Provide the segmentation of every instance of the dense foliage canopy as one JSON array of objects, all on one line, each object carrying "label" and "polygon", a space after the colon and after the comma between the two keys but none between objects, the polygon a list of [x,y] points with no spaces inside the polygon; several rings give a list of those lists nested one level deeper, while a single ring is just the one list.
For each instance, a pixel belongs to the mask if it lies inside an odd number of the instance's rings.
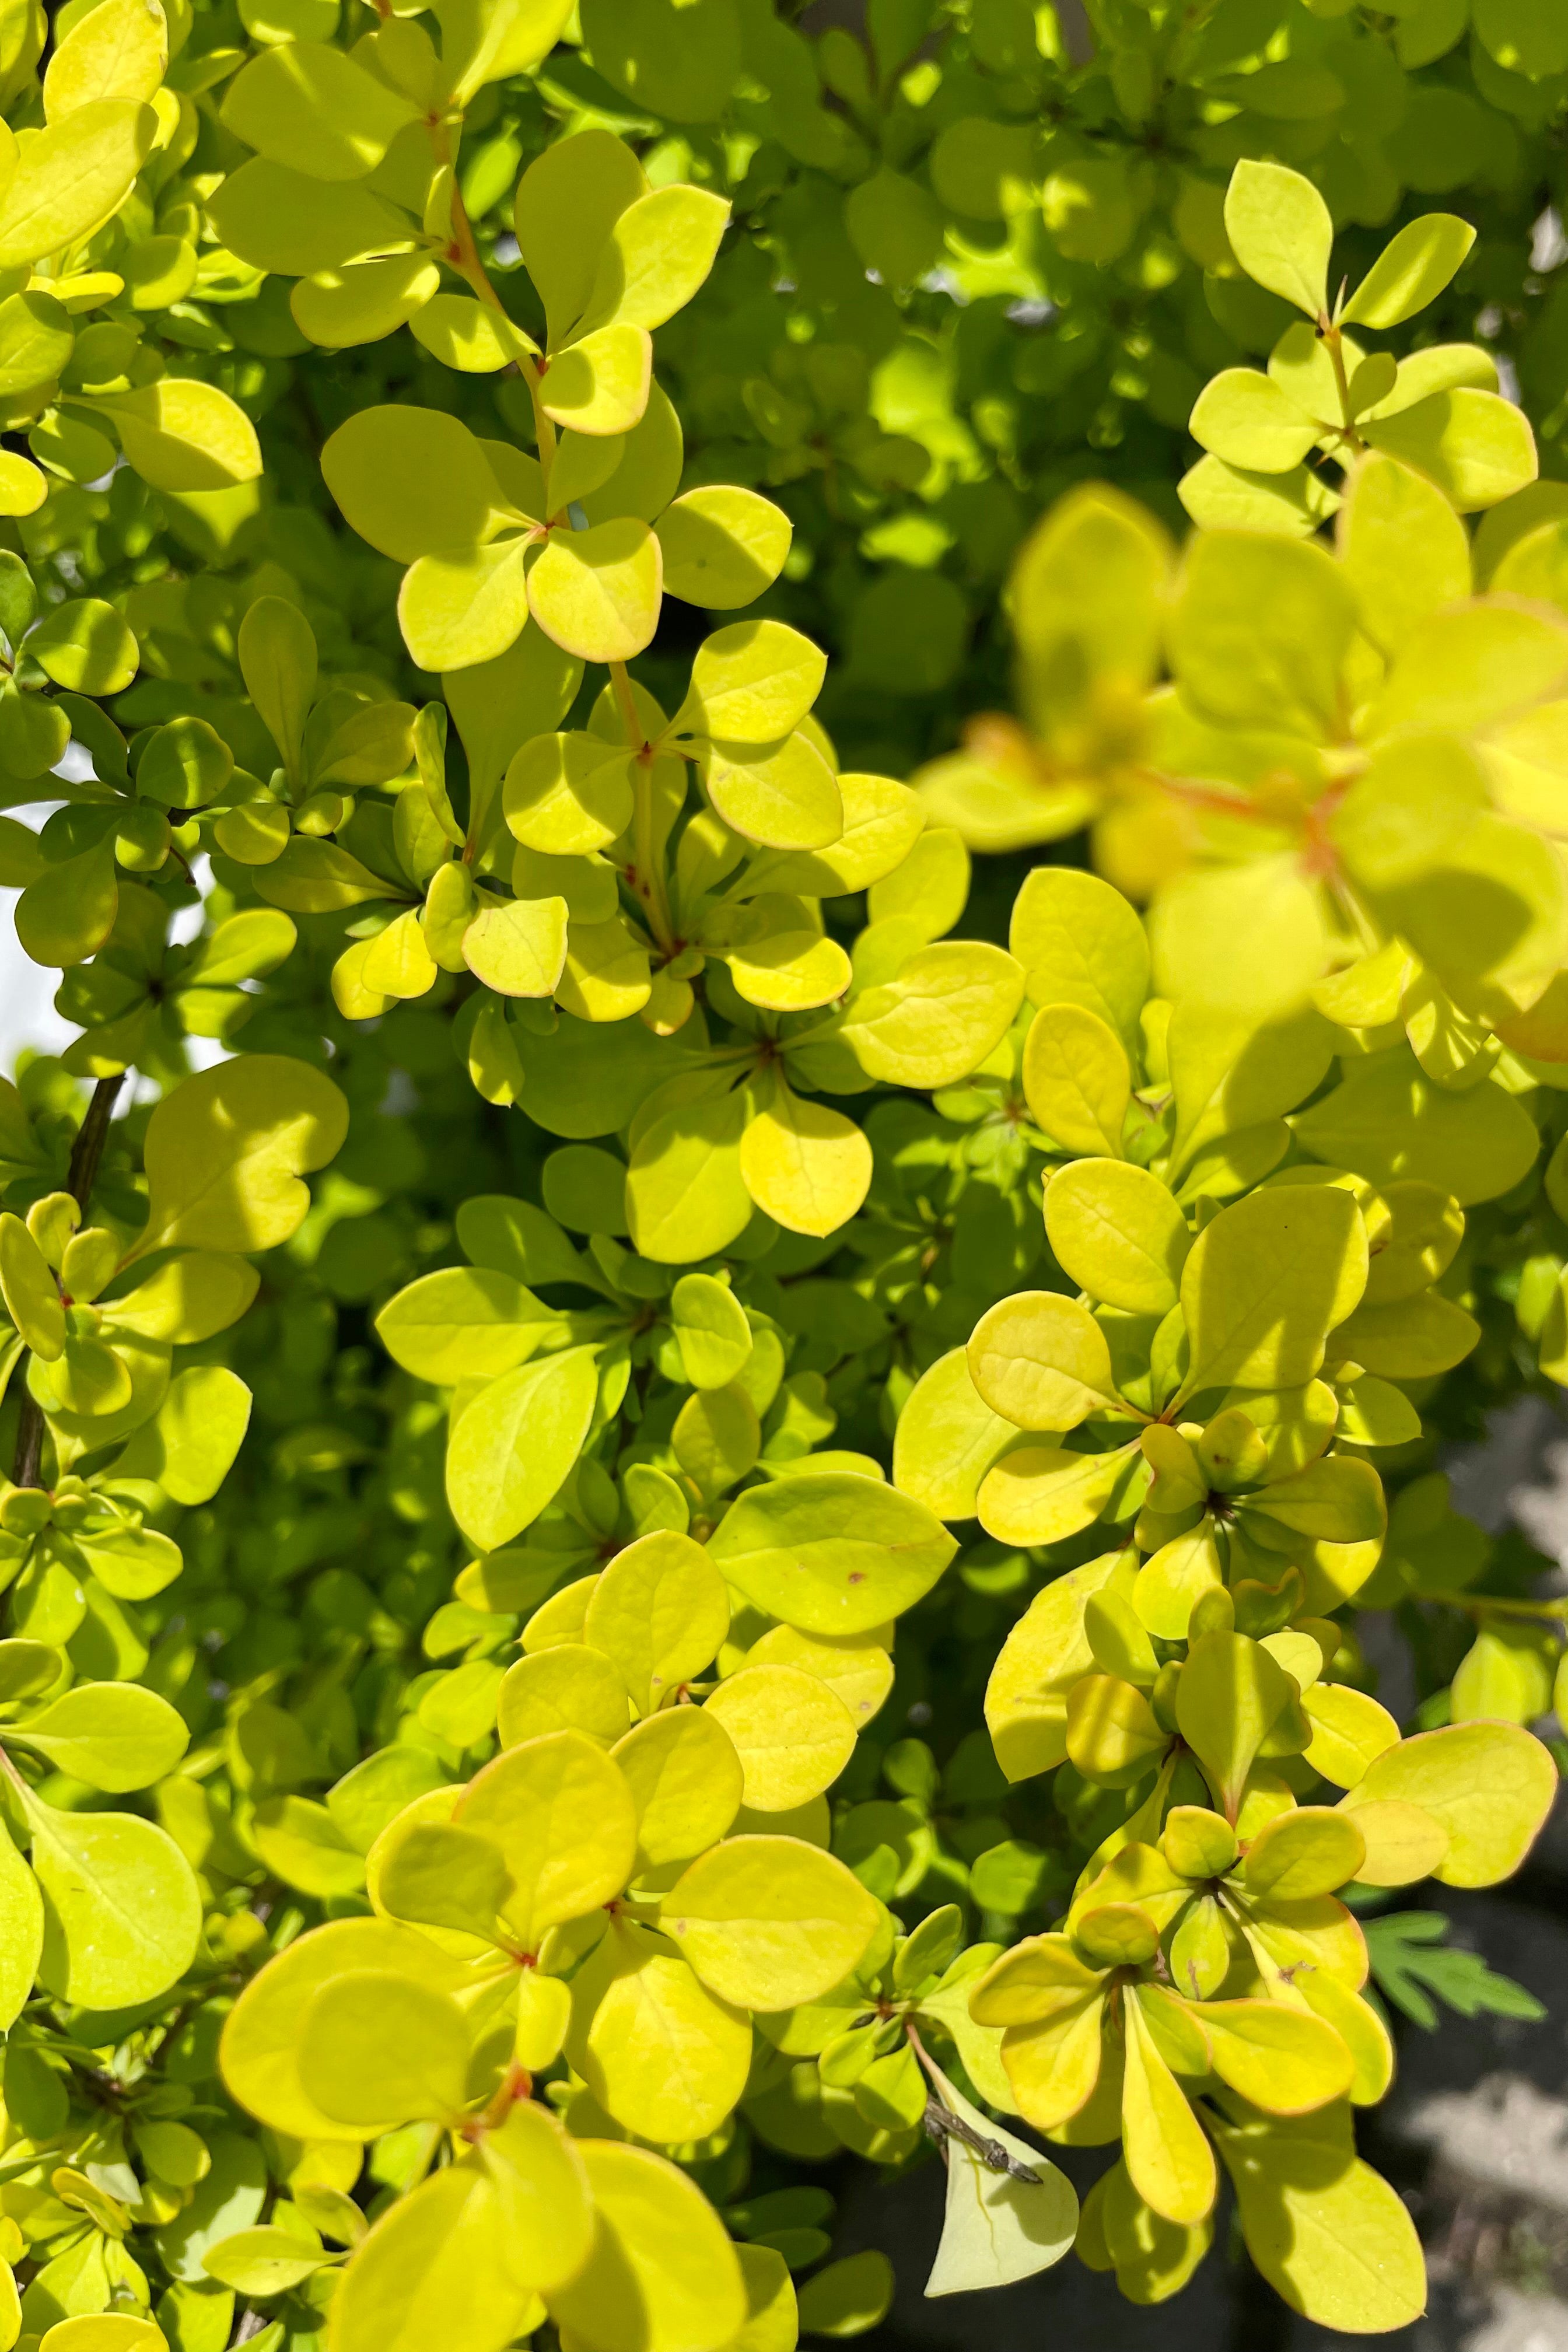
[{"label": "dense foliage canopy", "polygon": [[[947,2168],[933,2296],[1004,2285],[1074,2254],[1145,2305],[1178,2293],[1210,2249],[1226,2179],[1250,2260],[1293,2308],[1347,2333],[1404,2326],[1426,2302],[1415,2225],[1354,2142],[1394,2068],[1391,2013],[1534,2010],[1399,1890],[1493,1885],[1520,1868],[1554,1800],[1568,1706],[1563,1604],[1533,1597],[1539,1556],[1452,1510],[1442,1450],[1512,1395],[1568,1381],[1568,251],[1551,198],[1568,91],[1568,16],[1543,0],[873,1],[849,24],[746,0],[0,0],[0,878],[75,1041],[0,1082],[0,2352],[776,2351],[876,2326],[893,2290],[882,2254],[834,2255],[827,2160]],[[1415,1709],[1377,1683],[1357,1622],[1390,1611]],[[1107,2151],[1083,2201],[1048,2147]]]}]

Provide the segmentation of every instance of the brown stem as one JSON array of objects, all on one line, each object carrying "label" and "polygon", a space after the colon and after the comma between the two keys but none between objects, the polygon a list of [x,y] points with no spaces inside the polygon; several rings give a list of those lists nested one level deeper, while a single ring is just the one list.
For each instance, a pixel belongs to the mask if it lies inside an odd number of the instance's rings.
[{"label": "brown stem", "polygon": [[908,2042],[932,2084],[921,2122],[925,2134],[947,2158],[946,2142],[954,2138],[971,2151],[988,2169],[1031,2185],[1039,2185],[1041,2174],[1014,2158],[1001,2142],[980,2133],[949,2108],[942,2094],[941,2075],[925,2050],[911,2015],[904,2016],[904,2029]]},{"label": "brown stem", "polygon": [[[454,178],[451,198],[451,245],[447,257],[480,300],[512,324],[486,268],[459,190]],[[555,451],[555,430],[541,404],[542,369],[525,352],[520,352],[515,363],[531,394],[540,463],[547,473]],[[431,146],[438,166],[451,162],[451,145],[446,122],[431,124]]]},{"label": "brown stem", "polygon": [[[72,1148],[66,1187],[86,1216],[113,1111],[124,1079],[122,1073],[99,1080]],[[12,1483],[20,1487],[37,1487],[42,1484],[40,1473],[45,1426],[43,1412],[28,1391],[24,1390]]]},{"label": "brown stem", "polygon": [[124,1081],[123,1072],[99,1080],[74,1144],[68,1166],[66,1188],[73,1196],[86,1216],[114,1108]]}]

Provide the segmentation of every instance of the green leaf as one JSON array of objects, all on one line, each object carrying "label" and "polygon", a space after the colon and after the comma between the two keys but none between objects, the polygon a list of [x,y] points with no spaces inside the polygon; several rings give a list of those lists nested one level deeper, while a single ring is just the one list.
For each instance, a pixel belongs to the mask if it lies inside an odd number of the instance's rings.
[{"label": "green leaf", "polygon": [[614,322],[645,330],[658,328],[691,299],[710,271],[729,217],[729,203],[716,195],[687,184],[673,184],[637,197],[616,219],[602,251],[585,311],[575,332]]},{"label": "green leaf", "polygon": [[554,856],[583,856],[608,846],[630,823],[633,805],[631,770],[626,751],[584,733],[537,735],[515,753],[506,772],[502,799],[507,823],[515,838],[528,847]]},{"label": "green leaf", "polygon": [[659,1869],[671,1863],[686,1863],[727,1833],[741,1808],[744,1769],[726,1730],[705,1708],[678,1707],[651,1715],[622,1736],[613,1752],[637,1806],[638,1869]]},{"label": "green leaf", "polygon": [[723,485],[696,487],[672,501],[656,517],[655,527],[663,552],[664,593],[708,610],[728,610],[749,604],[773,583],[781,572],[791,544],[792,526],[784,511],[752,489]]},{"label": "green leaf", "polygon": [[558,1326],[554,1318],[521,1282],[494,1269],[483,1266],[448,1268],[424,1276],[395,1296],[376,1318],[376,1330],[389,1354],[404,1369],[442,1386],[493,1378],[513,1370]]},{"label": "green leaf", "polygon": [[817,2000],[857,1967],[877,1930],[878,1905],[843,1863],[796,1838],[743,1835],[728,1839],[694,1861],[661,1901],[661,1925],[710,1990],[738,2006],[772,2011]]},{"label": "green leaf", "polygon": [[1261,1645],[1241,1635],[1212,1633],[1192,1641],[1177,1689],[1176,1710],[1180,1729],[1202,1766],[1227,1821],[1235,1823],[1247,1778],[1260,1746],[1296,1694],[1296,1685]]},{"label": "green leaf", "polygon": [[95,1788],[113,1793],[145,1788],[172,1770],[189,1745],[189,1727],[164,1697],[132,1684],[80,1683],[36,1714],[10,1726],[7,1737],[45,1755],[58,1769]]},{"label": "green leaf", "polygon": [[300,2075],[309,2095],[335,2119],[361,2130],[384,2129],[411,2119],[452,2120],[465,2107],[470,2039],[462,2011],[452,1996],[426,1985],[372,1970],[346,1972],[320,1988],[305,2012],[299,2053]]},{"label": "green leaf", "polygon": [[365,177],[377,167],[399,131],[417,119],[417,109],[405,98],[343,53],[312,41],[299,40],[267,49],[250,61],[230,84],[221,109],[225,127],[271,161],[299,170],[321,182],[353,181]]},{"label": "green leaf", "polygon": [[707,1703],[705,1712],[726,1731],[744,1768],[743,1802],[752,1813],[789,1813],[832,1786],[854,1752],[857,1726],[847,1707],[826,1682],[789,1664],[750,1664],[724,1680]]},{"label": "green leaf", "polygon": [[1548,1750],[1527,1731],[1508,1723],[1461,1723],[1404,1740],[1377,1756],[1343,1801],[1349,1812],[1387,1800],[1413,1804],[1434,1817],[1448,1833],[1447,1852],[1434,1874],[1446,1884],[1464,1886],[1494,1885],[1518,1868],[1542,1824],[1556,1792],[1555,1769]]},{"label": "green leaf", "polygon": [[1185,1223],[1170,1192],[1145,1171],[1116,1160],[1094,1158],[1074,1161],[1054,1173],[1046,1190],[1045,1220],[1051,1248],[1067,1274],[1095,1300],[1129,1313],[1163,1316],[1177,1303],[1179,1277],[1192,1244]]},{"label": "green leaf", "polygon": [[592,2253],[570,2284],[545,2292],[557,2325],[593,2352],[679,2352],[687,2346],[711,2352],[739,2335],[747,2315],[747,2296],[735,2248],[703,2194],[675,2165],[649,2150],[597,2138],[579,2144],[592,2194],[595,2230]]},{"label": "green leaf", "polygon": [[[1356,591],[1365,630],[1384,652],[1394,654],[1428,614],[1468,597],[1472,583],[1468,540],[1448,500],[1424,474],[1384,453],[1373,450],[1359,460],[1350,477],[1338,526],[1341,560]],[[1412,549],[1419,550],[1418,562],[1409,561]]]},{"label": "green leaf", "polygon": [[175,1502],[190,1507],[209,1501],[228,1474],[248,1425],[252,1393],[235,1373],[222,1366],[195,1366],[174,1376],[153,1420],[142,1425],[120,1457],[117,1469],[120,1475],[154,1479]]},{"label": "green leaf", "polygon": [[1188,516],[1203,529],[1266,532],[1290,538],[1310,538],[1338,509],[1342,500],[1324,478],[1304,466],[1289,473],[1275,475],[1237,467],[1211,454],[1198,460],[1177,485],[1179,499]]},{"label": "green leaf", "polygon": [[597,1378],[593,1352],[580,1348],[521,1366],[491,1381],[464,1410],[453,1427],[447,1455],[446,1494],[459,1528],[482,1549],[496,1549],[531,1525],[554,1496],[573,1466],[588,1431],[597,1392]]},{"label": "green leaf", "polygon": [[321,469],[328,487],[353,528],[374,548],[405,564],[433,552],[478,544],[503,495],[479,441],[456,417],[416,406],[380,406],[356,411],[330,437],[321,450]]},{"label": "green leaf", "polygon": [[670,1693],[697,1679],[712,1662],[729,1629],[730,1605],[724,1584],[706,1549],[682,1532],[657,1528],[620,1549],[595,1582],[584,1623],[584,1639],[615,1664],[640,1714],[651,1714],[668,1702]]},{"label": "green leaf", "polygon": [[1321,548],[1229,530],[1208,530],[1196,534],[1189,547],[1171,621],[1171,659],[1185,694],[1205,715],[1221,725],[1261,728],[1321,742],[1331,740],[1337,728],[1342,690],[1339,675],[1356,624],[1355,598],[1341,570]]},{"label": "green leaf", "polygon": [[[565,652],[580,658],[605,662],[628,660],[651,643],[658,622],[662,578],[659,542],[640,518],[622,517],[576,531],[552,531],[527,576],[527,608],[544,633]],[[497,647],[468,652],[467,660],[481,659]]]},{"label": "green leaf", "polygon": [[1394,415],[1377,413],[1362,425],[1367,442],[1426,473],[1462,514],[1499,504],[1535,479],[1539,469],[1535,441],[1529,422],[1515,405],[1491,391],[1463,386],[1436,393]]},{"label": "green leaf", "polygon": [[[651,342],[639,325],[607,324],[583,337],[551,362],[541,402],[545,414],[562,427],[589,436],[625,436],[640,420],[647,404],[651,381]],[[552,506],[561,499],[552,476]]]},{"label": "green leaf", "polygon": [[239,628],[237,649],[247,692],[271,735],[290,778],[298,778],[300,746],[317,681],[318,661],[314,635],[301,610],[280,597],[262,596],[250,605]]},{"label": "green leaf", "polygon": [[[799,851],[829,848],[841,837],[844,817],[842,799],[828,763],[804,731],[796,731],[779,744],[755,750],[732,742],[709,743],[701,751],[700,771],[709,801],[720,817],[744,838],[768,847]],[[832,993],[839,992],[848,982],[847,971]]]},{"label": "green leaf", "polygon": [[689,8],[675,8],[668,0],[628,0],[607,6],[592,0],[584,35],[597,71],[639,106],[656,107],[661,116],[679,121],[707,122],[720,115],[742,67],[740,23],[735,10],[718,0],[696,0]]},{"label": "green leaf", "polygon": [[294,1234],[310,1203],[301,1175],[326,1164],[341,1147],[348,1124],[348,1106],[336,1086],[309,1066],[279,1055],[255,1054],[192,1076],[157,1105],[147,1130],[145,1158],[149,1185],[149,1217],[134,1255],[175,1246],[232,1252],[262,1251]]},{"label": "green leaf", "polygon": [[23,1805],[32,1839],[31,1863],[44,1898],[44,1930],[38,1978],[57,1996],[88,2009],[117,2009],[152,1999],[180,1980],[195,1955],[202,1920],[202,1899],[189,1864],[163,1830],[130,1813],[60,1812],[29,1795]]},{"label": "green leaf", "polygon": [[1440,1913],[1416,1912],[1382,1915],[1363,1923],[1371,1967],[1379,1990],[1411,2021],[1428,2032],[1437,2029],[1440,2014],[1430,1994],[1465,2018],[1489,2013],[1535,2022],[1548,2014],[1543,2005],[1522,1987],[1489,1969],[1479,1954],[1446,1944],[1450,1924]]},{"label": "green leaf", "polygon": [[0,270],[29,266],[90,232],[114,213],[131,186],[157,134],[157,117],[136,99],[106,97],[90,100],[44,128],[17,158],[0,195]]},{"label": "green leaf", "polygon": [[8,2030],[20,2014],[34,1987],[43,1949],[45,1931],[45,1909],[38,1881],[7,1833],[0,1838],[0,2015]]},{"label": "green leaf", "polygon": [[269,1873],[302,1893],[317,1896],[353,1895],[364,1884],[364,1856],[348,1842],[332,1814],[321,1803],[292,1794],[269,1796],[255,1807],[249,1824],[249,1839]]},{"label": "green leaf", "polygon": [[243,409],[218,387],[202,381],[168,376],[132,391],[100,395],[97,405],[116,429],[127,463],[154,489],[175,496],[232,488],[258,478],[263,467],[256,429]]},{"label": "green leaf", "polygon": [[58,1361],[64,1349],[67,1328],[59,1291],[49,1265],[34,1237],[21,1219],[7,1212],[0,1216],[0,1289],[8,1316],[29,1348],[48,1361]]},{"label": "green leaf", "polygon": [[723,2122],[744,2085],[752,2041],[746,2019],[706,1991],[686,1962],[634,1923],[613,1923],[578,1982],[582,2019],[569,2038],[572,2058],[599,2105],[626,2129],[666,2144],[691,2136],[702,2137]]},{"label": "green leaf", "polygon": [[1142,1458],[1135,1445],[1104,1453],[1088,1453],[1025,1444],[1004,1455],[980,1484],[978,1516],[985,1531],[1005,1544],[1027,1547],[1061,1541],[1090,1526],[1100,1517],[1130,1475],[1136,1475]]},{"label": "green leaf", "polygon": [[879,2326],[891,2306],[894,2285],[893,2265],[886,2254],[873,2248],[833,2263],[815,2273],[799,2294],[801,2328],[814,2335],[837,2338],[855,2336]]},{"label": "green leaf", "polygon": [[151,1275],[99,1307],[104,1332],[132,1331],[143,1337],[196,1345],[226,1328],[245,1313],[256,1296],[259,1278],[256,1269],[238,1258],[224,1253],[192,1251],[163,1262]]},{"label": "green leaf", "polygon": [[338,267],[395,239],[399,219],[390,205],[358,182],[326,184],[320,178],[258,155],[229,173],[215,193],[211,215],[226,248],[259,269],[302,276]]},{"label": "green leaf", "polygon": [[[320,1987],[349,1970],[374,1968],[447,1990],[453,1981],[453,1966],[428,1937],[387,1919],[358,1917],[341,1920],[301,1937],[246,1987],[225,2025],[220,2053],[223,2077],[232,2095],[250,2112],[279,2132],[329,2141],[356,2141],[359,2134],[325,2115],[305,2093],[298,2071],[298,2047],[305,2013]],[[260,2195],[245,2222],[259,2217]]]},{"label": "green leaf", "polygon": [[169,59],[166,27],[142,14],[132,0],[115,0],[107,9],[89,11],[97,22],[77,21],[59,37],[45,78],[45,112],[51,123],[97,99],[112,97],[150,100],[162,80]]},{"label": "green leaf", "polygon": [[318,2243],[314,2248],[290,2229],[264,2224],[222,2240],[203,2257],[203,2267],[209,2276],[246,2295],[269,2296],[289,2291],[334,2259]]},{"label": "green leaf", "polygon": [[969,1369],[978,1395],[994,1410],[1024,1430],[1069,1430],[1091,1414],[1119,1406],[1106,1336],[1084,1306],[1052,1291],[1019,1292],[988,1310],[976,1326],[968,1346]]},{"label": "green leaf", "polygon": [[1016,1425],[993,1410],[980,1396],[971,1374],[966,1348],[952,1349],[922,1374],[905,1403],[895,1430],[892,1483],[943,1520],[973,1517],[978,1507],[978,1485],[1016,1435]]},{"label": "green leaf", "polygon": [[1352,1310],[1366,1286],[1368,1258],[1365,1229],[1352,1196],[1335,1186],[1295,1186],[1258,1193],[1224,1211],[1200,1234],[1184,1265],[1180,1294],[1193,1355],[1184,1393],[1226,1383],[1258,1389],[1293,1386],[1310,1379],[1321,1365],[1327,1333]]},{"label": "green leaf", "polygon": [[55,607],[28,636],[26,649],[56,684],[77,693],[98,696],[118,693],[132,682],[141,658],[136,637],[117,610],[99,598],[74,599]]},{"label": "green leaf", "polygon": [[1253,2120],[1238,2126],[1214,2117],[1211,2126],[1235,2187],[1242,2231],[1253,2260],[1289,2306],[1321,2326],[1365,2331],[1409,2326],[1421,2313],[1427,2298],[1425,2266],[1413,2223],[1394,2189],[1354,2155],[1349,2107],[1338,2103],[1308,2118]]},{"label": "green leaf", "polygon": [[1397,1053],[1351,1064],[1340,1084],[1293,1121],[1297,1132],[1310,1152],[1332,1165],[1351,1169],[1378,1186],[1412,1177],[1435,1185],[1465,1206],[1499,1197],[1518,1182],[1533,1162],[1539,1149],[1537,1131],[1514,1097],[1487,1082],[1458,1094],[1429,1082],[1408,1054]]},{"label": "green leaf", "polygon": [[755,1406],[737,1382],[725,1387],[696,1391],[682,1407],[671,1433],[671,1447],[679,1466],[705,1499],[715,1499],[749,1475],[761,1452],[761,1426]]},{"label": "green leaf", "polygon": [[738,1092],[673,1102],[641,1127],[633,1144],[626,1182],[626,1203],[633,1244],[639,1255],[659,1264],[683,1264],[723,1251],[742,1233],[752,1213],[752,1202],[742,1172],[741,1142],[749,1118],[745,1096]]},{"label": "green leaf", "polygon": [[1200,395],[1189,421],[1189,431],[1201,446],[1233,466],[1267,474],[1285,474],[1304,461],[1322,429],[1314,415],[1303,412],[1272,378],[1253,370],[1228,369],[1213,378]]},{"label": "green leaf", "polygon": [[721,1388],[738,1375],[752,1351],[752,1332],[746,1315],[729,1286],[706,1274],[684,1275],[675,1285],[670,1297],[671,1316],[686,1378],[699,1389]]},{"label": "green leaf", "polygon": [[1225,200],[1225,228],[1233,254],[1250,278],[1317,320],[1328,310],[1327,278],[1332,237],[1332,221],[1323,199],[1309,180],[1279,164],[1247,160],[1236,165]]},{"label": "green leaf", "polygon": [[475,1832],[499,1848],[510,1880],[500,1911],[518,1948],[534,1953],[548,1929],[597,1909],[623,1890],[632,1869],[636,1845],[636,1812],[630,1791],[617,1768],[590,1738],[571,1727],[528,1740],[497,1757],[468,1783],[454,1815],[457,1827]]},{"label": "green leaf", "polygon": [[24,888],[16,913],[16,938],[34,962],[68,967],[84,962],[102,947],[114,927],[120,901],[111,838],[48,867]]},{"label": "green leaf", "polygon": [[721,740],[752,744],[773,743],[788,735],[809,712],[826,673],[826,656],[808,638],[775,620],[734,624],[706,636],[693,662],[690,692],[675,725]]},{"label": "green leaf", "polygon": [[798,1097],[778,1079],[771,1101],[748,1124],[741,1139],[740,1159],[742,1178],[755,1205],[789,1232],[821,1237],[839,1230],[863,1204],[873,1177],[872,1153],[865,1136],[847,1117],[813,1099]]},{"label": "green leaf", "polygon": [[893,1488],[839,1473],[807,1471],[743,1493],[726,1514],[710,1542],[710,1554],[733,1585],[763,1612],[806,1632],[842,1635],[868,1630],[913,1605],[934,1584],[957,1546],[925,1507]]},{"label": "green leaf", "polygon": [[1026,1097],[1037,1124],[1067,1153],[1121,1157],[1122,1128],[1130,1101],[1131,1076],[1125,1051],[1114,1032],[1095,1013],[1073,1004],[1048,1004],[1037,1012],[1026,1041],[1022,1074]]},{"label": "green leaf", "polygon": [[[521,2101],[480,2150],[437,2173],[391,2205],[369,2233],[346,2273],[335,2301],[333,2331],[344,2352],[413,2352],[437,2333],[499,2352],[537,2308],[536,2294],[582,2268],[595,2227],[582,2157],[545,2109]],[[494,2259],[498,2243],[508,2248],[504,2263]]]},{"label": "green leaf", "polygon": [[1476,231],[1469,223],[1451,215],[1433,213],[1408,223],[1392,239],[1356,289],[1341,315],[1342,325],[1358,323],[1381,331],[1399,324],[1427,306],[1452,279],[1475,243]]},{"label": "green leaf", "polygon": [[1023,996],[1024,974],[1011,956],[981,942],[942,941],[920,949],[903,963],[894,981],[867,989],[855,1003],[841,1032],[868,1076],[895,1083],[932,1088],[952,1085],[977,1068],[1010,1027]]},{"label": "green leaf", "polygon": [[552,349],[564,343],[588,306],[605,244],[617,218],[647,192],[647,182],[631,150],[605,129],[592,128],[550,144],[531,164],[519,182],[515,198],[515,226],[524,263],[546,306]]}]

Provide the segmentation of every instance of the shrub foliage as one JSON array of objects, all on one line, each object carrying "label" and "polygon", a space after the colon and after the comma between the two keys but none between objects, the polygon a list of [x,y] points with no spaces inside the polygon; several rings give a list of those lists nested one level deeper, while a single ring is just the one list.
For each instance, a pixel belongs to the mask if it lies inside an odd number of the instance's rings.
[{"label": "shrub foliage", "polygon": [[[1561,1603],[1533,1597],[1538,1555],[1453,1511],[1441,1451],[1530,1385],[1568,1384],[1568,620],[1561,229],[1544,191],[1568,94],[1568,35],[1541,0],[1226,0],[1192,9],[871,0],[858,32],[754,0],[70,0],[0,5],[0,878],[72,1040],[0,1083],[0,2345],[34,2352],[776,2351],[876,2326],[894,2284],[880,2253],[834,2258],[826,2160],[946,2168],[932,2296],[1008,2284],[1074,2254],[1143,2305],[1177,2294],[1208,2252],[1227,2191],[1250,2260],[1294,2310],[1346,2333],[1406,2326],[1426,2295],[1415,2225],[1354,2143],[1396,2060],[1390,2015],[1535,2011],[1402,1890],[1494,1885],[1521,1866],[1554,1799],[1568,1691]],[[1364,1607],[1394,1612],[1384,1697],[1357,1627]],[[1051,2147],[1106,2151],[1082,2200]]]}]

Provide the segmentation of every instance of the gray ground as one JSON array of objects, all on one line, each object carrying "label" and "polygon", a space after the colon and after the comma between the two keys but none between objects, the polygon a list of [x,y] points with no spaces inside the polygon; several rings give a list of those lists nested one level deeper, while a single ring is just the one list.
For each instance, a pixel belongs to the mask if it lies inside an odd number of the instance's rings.
[{"label": "gray ground", "polygon": [[[1394,2352],[1568,2352],[1568,1801],[1563,1801],[1521,1877],[1495,1895],[1432,1887],[1423,1898],[1454,1922],[1454,1937],[1536,1994],[1550,2012],[1542,2023],[1447,2015],[1438,2034],[1401,2026],[1399,2074],[1388,2102],[1361,2132],[1363,2150],[1405,2195],[1426,2243],[1432,2297],[1426,2315],[1407,2331],[1379,2340]],[[870,2352],[1334,2352],[1355,2342],[1293,2317],[1270,2295],[1232,2245],[1223,2216],[1214,2252],[1184,2294],[1158,2309],[1137,2309],[1073,2260],[1033,2281],[993,2294],[924,2302],[921,2289],[940,2231],[943,2177],[934,2162],[909,2179],[879,2188],[861,2167],[846,2169],[837,2252],[880,2244],[894,2257],[900,2294],[887,2324],[863,2341]],[[1513,1517],[1568,1577],[1568,1422],[1534,1399],[1500,1416],[1489,1443],[1452,1462],[1456,1506],[1495,1530]],[[1398,1714],[1402,1696],[1391,1686],[1397,1649],[1369,1628],[1385,1660],[1384,1699]],[[1103,2168],[1104,2155],[1063,2157],[1083,2187]]]}]

